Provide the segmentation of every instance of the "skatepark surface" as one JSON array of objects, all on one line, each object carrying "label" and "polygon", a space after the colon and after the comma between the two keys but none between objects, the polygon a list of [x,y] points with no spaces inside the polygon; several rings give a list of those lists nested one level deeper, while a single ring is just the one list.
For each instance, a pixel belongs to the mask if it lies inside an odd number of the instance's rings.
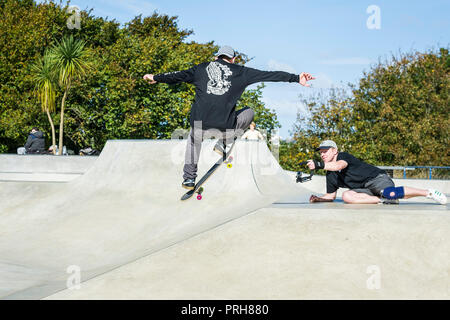
[{"label": "skatepark surface", "polygon": [[[66,157],[0,156],[0,299],[450,299],[450,218],[448,207],[422,197],[401,201],[400,205],[347,205],[339,198],[333,203],[308,204],[309,195],[325,192],[325,179],[316,175],[311,182],[295,184],[295,173],[283,171],[263,141],[237,141],[233,154],[232,168],[222,165],[204,185],[203,200],[179,201],[185,190],[180,187],[186,140],[109,140],[99,157]],[[212,150],[215,140],[208,140],[203,143],[199,166],[199,178],[219,158]],[[404,185],[426,188],[433,187],[449,194],[449,181],[403,180]],[[78,287],[74,278],[82,280]]]}]

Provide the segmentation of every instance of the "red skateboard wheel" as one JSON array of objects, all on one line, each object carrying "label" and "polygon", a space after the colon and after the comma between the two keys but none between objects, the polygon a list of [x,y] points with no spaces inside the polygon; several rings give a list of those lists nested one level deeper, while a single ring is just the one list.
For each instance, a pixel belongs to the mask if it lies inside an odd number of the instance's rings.
[{"label": "red skateboard wheel", "polygon": [[199,193],[197,196],[197,200],[201,200],[202,198],[202,197]]}]

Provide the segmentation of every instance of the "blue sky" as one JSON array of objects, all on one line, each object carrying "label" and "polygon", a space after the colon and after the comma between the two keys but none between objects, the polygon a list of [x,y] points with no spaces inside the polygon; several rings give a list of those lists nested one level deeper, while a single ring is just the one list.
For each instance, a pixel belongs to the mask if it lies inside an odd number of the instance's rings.
[{"label": "blue sky", "polygon": [[[447,47],[450,42],[450,25],[448,17],[450,10],[450,1],[446,0],[418,1],[394,0],[346,0],[307,0],[249,1],[163,0],[72,0],[70,5],[77,5],[80,9],[93,8],[93,15],[112,18],[122,23],[129,21],[136,15],[148,16],[155,12],[178,17],[178,26],[183,29],[190,29],[195,32],[187,40],[203,43],[211,41],[219,45],[229,45],[253,58],[248,66],[264,70],[280,70],[298,73],[303,71],[312,73],[318,79],[313,81],[313,88],[304,88],[299,85],[288,83],[268,83],[263,92],[263,100],[269,108],[275,109],[282,126],[279,134],[286,139],[296,118],[297,110],[304,110],[299,98],[315,91],[357,82],[364,70],[368,70],[371,64],[400,52],[408,52],[412,50],[425,51],[442,46]],[[373,11],[367,13],[367,8],[373,4],[379,8],[379,29],[368,29],[367,20],[372,21]]]}]

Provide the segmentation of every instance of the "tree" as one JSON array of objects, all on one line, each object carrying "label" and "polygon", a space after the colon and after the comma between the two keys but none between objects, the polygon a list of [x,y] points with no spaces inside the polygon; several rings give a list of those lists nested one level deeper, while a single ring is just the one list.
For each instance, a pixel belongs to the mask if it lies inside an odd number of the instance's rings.
[{"label": "tree", "polygon": [[[0,152],[13,152],[23,141],[31,127],[38,126],[47,134],[52,130],[48,117],[42,110],[42,104],[34,93],[36,83],[33,79],[31,65],[44,55],[46,49],[61,45],[61,39],[73,38],[84,42],[84,47],[90,51],[89,58],[93,66],[81,79],[76,77],[71,79],[68,91],[66,84],[57,90],[56,101],[62,104],[61,117],[54,117],[54,125],[59,127],[60,142],[75,150],[90,146],[100,151],[108,139],[170,139],[172,132],[178,128],[188,129],[189,125],[189,115],[195,92],[193,85],[187,84],[149,86],[141,77],[147,73],[161,73],[186,69],[203,62],[212,60],[218,48],[213,42],[197,43],[186,39],[193,31],[179,28],[176,17],[155,13],[147,17],[137,16],[124,26],[114,20],[110,21],[93,15],[91,10],[81,11],[81,29],[67,29],[67,20],[71,14],[66,11],[68,5],[49,1],[39,4],[31,0],[0,0],[0,100]],[[246,103],[251,104],[260,119],[257,124],[271,130],[276,125],[262,119],[274,119],[275,114],[260,103],[261,94],[250,91]],[[249,59],[245,54],[240,53],[238,61],[243,64]]]},{"label": "tree", "polygon": [[302,100],[302,102],[306,107],[307,113],[305,114],[298,112],[296,121],[294,124],[292,133],[293,137],[291,141],[282,141],[280,151],[280,163],[285,169],[292,170],[297,170],[300,162],[319,157],[315,150],[322,140],[329,139],[333,140],[337,143],[341,150],[348,151],[352,141],[348,140],[351,135],[351,126],[349,123],[351,116],[351,108],[349,104],[349,97],[347,91],[341,88],[333,88],[327,91],[320,91]]},{"label": "tree", "polygon": [[[380,62],[365,73],[357,85],[350,84],[350,91],[345,89],[333,90],[327,95],[317,96],[306,99],[305,103],[310,113],[306,115],[299,114],[294,129],[294,139],[282,149],[282,165],[294,169],[296,160],[311,159],[314,155],[313,148],[325,139],[333,139],[343,151],[347,151],[372,164],[379,165],[425,165],[446,166],[449,162],[449,139],[450,121],[449,117],[450,59],[447,48],[439,50],[421,53],[402,54],[398,57],[394,56],[388,61]],[[302,146],[307,146],[308,152],[301,151]]]},{"label": "tree", "polygon": [[81,78],[91,66],[88,60],[89,56],[88,50],[85,47],[85,42],[81,40],[76,40],[72,35],[64,38],[61,42],[53,46],[49,54],[49,58],[51,63],[51,67],[55,69],[59,76],[59,83],[64,92],[61,102],[59,137],[59,155],[62,155],[63,149],[64,112],[66,99],[72,84],[73,80]]},{"label": "tree", "polygon": [[[56,80],[55,72],[52,68],[52,61],[47,51],[44,57],[38,59],[36,63],[31,66],[33,80],[35,83],[35,92],[40,102],[42,107],[42,111],[46,113],[51,126],[52,134],[52,146],[56,146],[55,127],[51,115],[51,113],[55,111],[55,105],[57,85]],[[53,154],[55,154],[55,148],[51,148],[53,149]]]},{"label": "tree", "polygon": [[186,38],[187,31],[177,29],[175,18],[155,14],[149,17],[137,17],[120,30],[118,40],[106,48],[94,48],[96,68],[81,82],[74,84],[73,94],[68,101],[72,107],[68,111],[68,125],[71,140],[82,146],[88,144],[100,150],[108,139],[158,139],[169,138],[175,129],[189,127],[189,112],[194,96],[194,87],[188,84],[150,86],[142,79],[142,75],[149,72],[160,73],[189,68],[196,64],[212,58],[217,47],[211,43],[203,44],[182,42]]},{"label": "tree", "polygon": [[41,4],[37,5],[33,0],[2,0],[0,7],[0,143],[0,152],[14,152],[18,145],[23,145],[31,127],[37,126],[45,131],[49,132],[50,128],[46,113],[42,113],[42,108],[34,92],[34,83],[31,76],[30,67],[38,58],[43,55],[45,50],[52,42],[54,38],[59,38],[67,28],[65,24],[68,15],[54,3]]},{"label": "tree", "polygon": [[450,68],[448,50],[443,48],[438,51],[432,51],[424,53],[416,52],[392,57],[390,61],[380,62],[364,75],[357,86],[353,86],[352,111],[352,124],[355,128],[354,143],[353,147],[365,153],[375,162],[379,164],[420,165],[448,165],[450,158],[448,146],[450,137],[449,132],[450,128],[449,111]]}]

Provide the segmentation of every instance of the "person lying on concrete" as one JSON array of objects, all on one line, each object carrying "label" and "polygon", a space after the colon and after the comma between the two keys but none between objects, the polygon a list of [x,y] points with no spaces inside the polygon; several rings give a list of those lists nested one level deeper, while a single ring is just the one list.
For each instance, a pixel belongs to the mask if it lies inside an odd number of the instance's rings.
[{"label": "person lying on concrete", "polygon": [[46,153],[45,144],[45,140],[44,133],[40,131],[37,127],[33,127],[31,131],[28,136],[27,140],[24,146],[19,148],[18,149],[17,153],[20,154],[44,154]]},{"label": "person lying on concrete", "polygon": [[244,135],[242,135],[241,139],[254,140],[264,140],[264,138],[262,134],[257,130],[255,129],[256,127],[255,121],[250,124],[250,129],[245,132]]},{"label": "person lying on concrete", "polygon": [[404,186],[396,187],[392,179],[387,175],[385,171],[362,161],[347,152],[339,152],[336,143],[331,140],[324,140],[316,150],[319,151],[322,161],[309,160],[307,166],[312,170],[323,169],[327,171],[326,180],[327,193],[322,196],[311,195],[310,202],[331,202],[335,200],[338,188],[346,188],[351,189],[342,193],[342,197],[343,201],[350,204],[375,204],[379,203],[392,204],[398,204],[400,199],[404,199],[421,196],[432,199],[441,204],[447,204],[447,197],[442,193],[436,190],[432,189],[427,190]]},{"label": "person lying on concrete", "polygon": [[[303,72],[299,75],[278,71],[263,71],[235,64],[237,53],[229,46],[222,46],[217,53],[214,61],[202,63],[187,70],[154,75],[149,73],[142,77],[151,84],[159,82],[170,84],[175,84],[183,82],[190,83],[195,86],[195,96],[190,115],[190,123],[191,127],[186,150],[182,187],[190,190],[194,188],[197,175],[197,165],[201,148],[201,144],[206,135],[210,135],[212,130],[216,133],[211,135],[220,139],[213,149],[220,154],[226,153],[230,145],[237,137],[242,136],[243,132],[254,119],[254,111],[248,107],[235,111],[236,104],[247,86],[259,82],[296,82],[309,88],[307,81],[315,79],[311,74]],[[225,149],[221,146],[225,145]]]}]

